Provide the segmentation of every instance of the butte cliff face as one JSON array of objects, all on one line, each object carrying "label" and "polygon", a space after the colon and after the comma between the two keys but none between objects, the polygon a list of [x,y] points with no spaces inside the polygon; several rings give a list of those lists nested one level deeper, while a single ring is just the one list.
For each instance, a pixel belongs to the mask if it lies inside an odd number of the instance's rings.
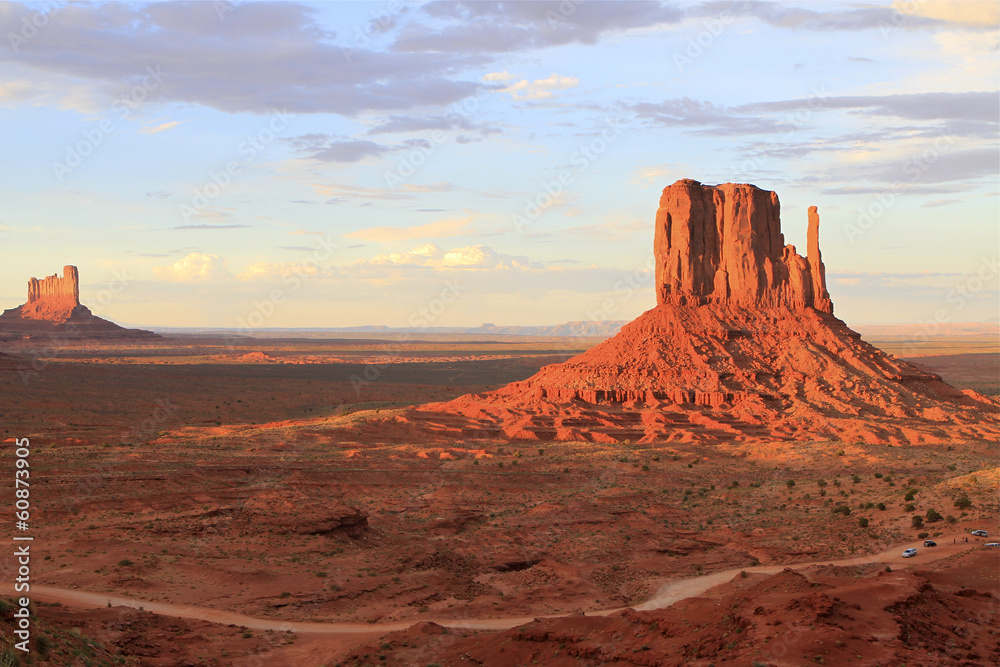
[{"label": "butte cliff face", "polygon": [[1000,432],[996,403],[970,391],[960,392],[941,380],[866,343],[834,315],[819,248],[819,218],[815,206],[808,210],[807,257],[802,257],[782,239],[777,195],[748,184],[705,185],[684,179],[664,189],[656,218],[655,238],[657,306],[624,327],[616,336],[565,362],[545,367],[532,377],[486,394],[467,396],[410,410],[398,419],[427,435],[445,438],[656,442],[746,439],[825,439],[897,444],[943,442],[958,432],[964,437],[996,437]]},{"label": "butte cliff face", "polygon": [[146,330],[127,329],[96,316],[79,301],[79,272],[76,266],[66,265],[62,277],[57,274],[40,279],[32,277],[28,282],[27,302],[15,308],[4,310],[0,317],[0,337],[26,337],[57,333],[89,338],[146,337],[160,337]]},{"label": "butte cliff face", "polygon": [[63,322],[76,315],[85,315],[90,311],[81,306],[79,299],[79,272],[76,266],[64,266],[63,276],[53,275],[40,280],[33,277],[28,281],[28,301],[17,309],[22,319],[43,320],[54,322]]},{"label": "butte cliff face", "polygon": [[802,258],[793,245],[785,245],[780,225],[780,205],[776,194],[748,184],[703,185],[697,181],[684,179],[664,189],[656,216],[654,244],[658,304],[701,305],[710,303],[763,308],[782,306],[798,309],[811,307],[832,314],[818,242],[819,220],[816,207],[809,208],[808,257]]}]

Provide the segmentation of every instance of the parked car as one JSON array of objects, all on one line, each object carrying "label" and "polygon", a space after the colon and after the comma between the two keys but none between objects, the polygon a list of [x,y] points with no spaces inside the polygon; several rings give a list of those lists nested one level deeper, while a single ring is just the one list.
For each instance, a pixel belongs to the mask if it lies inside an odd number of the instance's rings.
[{"label": "parked car", "polygon": [[985,530],[972,530],[971,533],[974,536],[984,537],[988,537],[988,532]]},{"label": "parked car", "polygon": [[1000,548],[1000,543],[994,542],[990,543],[988,543],[984,544],[984,547]]},{"label": "parked car", "polygon": [[928,539],[923,542],[923,546],[926,547],[936,547],[937,545],[935,541],[933,540]]},{"label": "parked car", "polygon": [[904,558],[908,558],[913,557],[917,555],[917,549],[915,548],[909,548],[904,551],[902,555]]}]

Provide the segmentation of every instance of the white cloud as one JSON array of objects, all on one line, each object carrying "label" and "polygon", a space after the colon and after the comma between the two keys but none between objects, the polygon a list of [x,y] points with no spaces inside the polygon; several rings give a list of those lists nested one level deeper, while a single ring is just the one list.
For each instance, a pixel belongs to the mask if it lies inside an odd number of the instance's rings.
[{"label": "white cloud", "polygon": [[537,79],[533,81],[521,80],[509,85],[500,92],[508,92],[515,100],[534,100],[551,99],[556,91],[568,90],[579,85],[578,78],[570,76],[562,76],[554,73],[545,79]]},{"label": "white cloud", "polygon": [[1000,6],[996,2],[980,0],[938,0],[919,2],[897,0],[893,3],[892,7],[905,15],[912,15],[925,17],[971,27],[996,27],[1000,21]]},{"label": "white cloud", "polygon": [[312,262],[297,263],[279,262],[257,262],[245,268],[246,269],[235,277],[240,280],[271,279],[294,275],[301,277],[318,277],[323,273],[318,266]]},{"label": "white cloud", "polygon": [[231,275],[225,265],[225,261],[218,255],[193,252],[171,265],[164,267],[156,267],[154,271],[155,275],[164,280],[184,282],[202,280],[209,280],[226,278]]},{"label": "white cloud", "polygon": [[461,247],[448,250],[444,250],[433,244],[429,243],[407,252],[399,253],[381,254],[366,262],[357,263],[378,266],[408,266],[447,270],[488,269],[527,270],[544,268],[541,263],[530,261],[526,256],[515,256],[497,252],[491,247],[480,245]]},{"label": "white cloud", "polygon": [[185,121],[172,121],[153,126],[145,126],[139,129],[139,133],[144,134],[154,134],[172,129]]},{"label": "white cloud", "polygon": [[631,183],[640,185],[644,188],[654,185],[664,187],[677,180],[684,177],[685,169],[673,164],[659,164],[639,167],[636,171]]},{"label": "white cloud", "polygon": [[492,72],[485,75],[481,78],[485,82],[505,82],[515,77],[505,70],[501,72]]},{"label": "white cloud", "polygon": [[395,241],[456,236],[468,233],[468,228],[473,219],[471,215],[460,219],[455,218],[441,220],[423,225],[401,228],[385,226],[365,229],[343,235],[346,237],[375,242],[391,242]]}]

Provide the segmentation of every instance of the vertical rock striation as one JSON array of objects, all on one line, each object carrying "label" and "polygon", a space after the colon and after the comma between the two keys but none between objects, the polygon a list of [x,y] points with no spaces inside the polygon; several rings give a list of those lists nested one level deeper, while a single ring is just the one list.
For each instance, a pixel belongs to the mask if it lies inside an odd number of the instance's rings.
[{"label": "vertical rock striation", "polygon": [[63,276],[53,275],[40,280],[33,277],[28,281],[28,302],[21,307],[21,318],[32,319],[52,321],[64,321],[78,313],[81,306],[79,299],[79,273],[77,267],[68,265],[63,268]]},{"label": "vertical rock striation", "polygon": [[787,306],[796,309],[809,307],[832,314],[832,305],[825,284],[825,276],[818,248],[818,214],[815,207],[809,209],[809,239],[808,258],[800,257],[792,245],[785,245],[780,225],[780,205],[776,193],[760,189],[753,185],[728,183],[716,186],[706,186],[694,180],[683,179],[663,190],[656,217],[654,244],[658,304],[697,305],[712,303],[764,308]]},{"label": "vertical rock striation", "polygon": [[833,315],[819,245],[819,219],[816,207],[809,208],[806,258],[784,243],[777,195],[748,184],[705,185],[683,179],[664,189],[656,216],[655,242],[657,305],[623,327],[617,335],[564,362],[543,367],[534,376],[493,391],[411,409],[395,420],[418,429],[422,437],[461,439],[553,440],[607,442],[718,442],[747,439],[782,440],[840,440],[844,442],[938,444],[958,438],[995,442],[1000,432],[996,401],[967,390],[961,393],[936,376],[874,348]]},{"label": "vertical rock striation", "polygon": [[6,337],[27,338],[58,333],[67,337],[86,338],[158,338],[158,334],[138,329],[127,329],[96,316],[79,299],[79,273],[76,266],[66,265],[61,277],[57,274],[40,279],[32,277],[28,282],[27,302],[17,307],[4,310],[0,315],[0,340]]}]

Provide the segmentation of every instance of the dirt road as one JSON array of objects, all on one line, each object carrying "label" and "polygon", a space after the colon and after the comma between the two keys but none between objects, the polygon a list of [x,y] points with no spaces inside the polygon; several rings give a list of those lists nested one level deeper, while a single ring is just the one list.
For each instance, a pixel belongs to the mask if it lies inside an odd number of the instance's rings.
[{"label": "dirt road", "polygon": [[[382,634],[405,629],[418,622],[431,621],[446,627],[482,630],[504,630],[531,622],[535,616],[471,619],[437,619],[425,618],[388,623],[298,622],[255,618],[223,610],[164,602],[146,601],[114,595],[32,584],[29,596],[34,600],[60,603],[67,606],[88,608],[114,606],[135,608],[166,616],[200,620],[227,625],[232,624],[258,630],[288,631],[307,634]],[[938,547],[924,548],[921,540],[896,546],[877,554],[842,559],[733,569],[705,575],[665,582],[652,599],[630,608],[641,611],[663,608],[687,598],[696,596],[737,576],[740,572],[772,574],[787,569],[800,569],[816,565],[848,566],[875,563],[905,566],[918,566],[969,549],[981,548],[983,540],[964,543],[965,533],[937,537]],[[918,557],[904,560],[901,553],[908,547],[918,548]],[[588,612],[589,616],[608,615],[628,607]],[[12,585],[4,585],[2,593],[15,596]],[[953,538],[960,541],[955,544],[950,543]]]}]

